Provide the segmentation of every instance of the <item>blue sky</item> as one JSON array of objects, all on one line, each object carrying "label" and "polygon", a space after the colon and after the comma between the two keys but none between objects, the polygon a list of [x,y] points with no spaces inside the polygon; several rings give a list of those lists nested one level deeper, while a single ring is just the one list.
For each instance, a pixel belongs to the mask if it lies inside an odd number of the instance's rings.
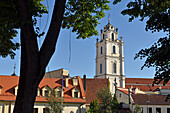
[{"label": "blue sky", "polygon": [[[108,22],[108,15],[110,12],[110,22],[114,27],[118,28],[119,36],[123,36],[124,45],[125,67],[125,76],[129,78],[153,78],[154,76],[154,68],[149,68],[151,69],[144,68],[144,70],[141,70],[141,66],[144,64],[144,60],[139,60],[141,59],[134,60],[135,55],[140,49],[149,47],[155,42],[162,36],[166,33],[151,33],[150,31],[146,32],[145,30],[146,20],[144,22],[140,22],[139,19],[136,19],[132,22],[128,22],[128,17],[130,16],[125,16],[121,15],[121,11],[126,8],[126,1],[115,6],[110,3],[111,10],[107,11],[106,12],[106,16],[98,22],[102,23],[98,25],[97,29],[100,34],[100,29],[104,29],[103,28]],[[76,34],[72,32],[70,36],[70,28],[69,30],[65,29],[62,29],[59,36],[59,39],[57,43],[56,50],[51,60],[50,61],[46,71],[51,71],[62,68],[69,70],[69,74],[72,76],[78,76],[76,75],[83,76],[83,74],[86,74],[88,78],[89,77],[94,77],[95,75],[95,60],[96,50],[95,46],[96,42],[96,38],[100,38],[100,36],[94,36],[89,39],[76,39]],[[19,75],[20,63],[20,50],[16,50],[16,56],[14,60],[10,59],[10,57],[4,58],[0,57],[0,75],[11,75],[14,71],[13,66],[14,68],[14,64],[16,64],[16,74]],[[45,28],[46,22],[48,26],[49,24],[53,6],[53,1],[49,1],[48,3],[49,11],[49,15],[45,15],[40,19],[38,19],[39,23],[38,22],[38,26],[40,26],[40,30],[46,32],[48,28]],[[43,41],[44,37],[40,38],[42,39],[38,39],[38,43],[41,45]],[[71,52],[69,55],[69,44],[71,41]],[[19,42],[19,34],[15,39],[15,41]],[[69,61],[69,57],[71,58],[70,63]]]}]

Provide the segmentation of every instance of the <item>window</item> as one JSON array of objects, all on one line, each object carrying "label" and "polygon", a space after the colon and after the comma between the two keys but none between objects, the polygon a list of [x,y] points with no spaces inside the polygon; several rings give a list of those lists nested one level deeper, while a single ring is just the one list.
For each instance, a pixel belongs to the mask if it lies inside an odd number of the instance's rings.
[{"label": "window", "polygon": [[103,52],[103,47],[101,45],[101,55]]},{"label": "window", "polygon": [[156,113],[161,113],[161,108],[156,108]]},{"label": "window", "polygon": [[74,97],[77,98],[78,98],[78,92],[74,92]]},{"label": "window", "polygon": [[121,92],[119,95],[120,99],[121,97]]},{"label": "window", "polygon": [[57,91],[57,97],[61,97],[61,91]]},{"label": "window", "polygon": [[113,63],[113,73],[116,73],[116,63]]},{"label": "window", "polygon": [[167,108],[167,113],[170,113],[170,108]]},{"label": "window", "polygon": [[33,111],[33,113],[38,113],[38,108],[34,108]]},{"label": "window", "polygon": [[143,107],[141,107],[141,113],[143,113]]},{"label": "window", "polygon": [[46,89],[45,94],[46,97],[49,96],[49,90],[48,92]]},{"label": "window", "polygon": [[102,64],[100,64],[100,75],[102,72]]},{"label": "window", "polygon": [[43,113],[49,113],[49,108],[43,108]]},{"label": "window", "polygon": [[115,46],[113,46],[113,52],[115,55],[116,51]]},{"label": "window", "polygon": [[103,38],[104,40],[105,36],[103,33]]},{"label": "window", "polygon": [[153,108],[149,107],[149,113],[152,113],[152,109]]},{"label": "window", "polygon": [[114,41],[114,34],[112,32],[112,41]]}]

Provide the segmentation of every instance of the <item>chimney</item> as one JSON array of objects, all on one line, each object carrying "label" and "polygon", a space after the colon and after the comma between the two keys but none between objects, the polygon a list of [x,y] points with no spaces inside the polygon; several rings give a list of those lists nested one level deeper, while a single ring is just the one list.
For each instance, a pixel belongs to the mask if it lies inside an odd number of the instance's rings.
[{"label": "chimney", "polygon": [[68,77],[65,77],[65,87],[68,88]]},{"label": "chimney", "polygon": [[83,83],[84,91],[86,91],[86,75],[84,73],[83,78]]}]

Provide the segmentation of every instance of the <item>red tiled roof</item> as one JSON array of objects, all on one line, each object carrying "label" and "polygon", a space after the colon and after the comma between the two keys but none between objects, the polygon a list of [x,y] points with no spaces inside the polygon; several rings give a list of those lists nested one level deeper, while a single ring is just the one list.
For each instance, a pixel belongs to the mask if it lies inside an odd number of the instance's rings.
[{"label": "red tiled roof", "polygon": [[96,95],[98,90],[102,88],[109,87],[109,80],[107,79],[86,79],[86,103],[89,104],[90,104],[91,101],[93,101],[93,99],[97,99]]},{"label": "red tiled roof", "polygon": [[134,104],[143,105],[147,105],[146,101],[150,101],[149,105],[170,105],[170,100],[169,100],[166,102],[165,100],[167,96],[168,95],[155,95],[157,94],[153,95],[139,94],[132,94],[132,97],[134,101]]},{"label": "red tiled roof", "polygon": [[[83,88],[82,81],[80,77],[78,77],[78,82],[79,80],[78,86],[73,86],[72,81],[72,79],[69,79],[68,83],[68,88],[65,88],[65,84],[64,85],[63,90],[64,88],[63,94],[64,92],[63,96],[64,98],[64,102],[79,102],[77,103],[81,102],[84,103],[87,101],[82,98],[85,97],[85,93]],[[0,84],[2,87],[1,91],[0,100],[11,101],[15,101],[16,97],[14,94],[15,90],[14,92],[14,87],[18,85],[19,77],[17,76],[8,76],[0,75]],[[42,87],[49,86],[51,88],[62,87],[62,79],[52,78],[43,78],[39,85],[39,88],[44,88]],[[80,90],[80,98],[73,98],[72,95],[72,89],[75,88],[75,87]],[[46,102],[46,98],[41,96],[40,94],[40,97],[36,97],[36,101]],[[65,79],[63,80],[64,82],[65,83]]]},{"label": "red tiled roof", "polygon": [[124,88],[117,87],[119,88],[116,89],[128,95],[129,93],[128,89]]},{"label": "red tiled roof", "polygon": [[155,91],[156,91],[158,87],[159,88],[161,85],[161,89],[170,89],[170,82],[168,82],[164,87],[162,83],[158,84],[159,85],[155,84],[153,85],[155,86],[152,86],[154,79],[148,78],[126,78],[125,81],[125,87],[128,88],[133,88],[131,87],[136,88],[137,87],[138,88],[142,91],[152,91],[150,90]]},{"label": "red tiled roof", "polygon": [[[149,78],[125,78],[125,83],[129,83],[140,84],[152,84],[154,80],[155,79]],[[169,82],[165,85],[170,85],[170,82]],[[160,84],[162,84],[161,82]]]}]

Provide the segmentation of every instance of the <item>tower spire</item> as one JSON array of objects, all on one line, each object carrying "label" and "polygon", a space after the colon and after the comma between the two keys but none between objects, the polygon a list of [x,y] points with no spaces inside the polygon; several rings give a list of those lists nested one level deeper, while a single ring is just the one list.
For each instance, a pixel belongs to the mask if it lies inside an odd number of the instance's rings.
[{"label": "tower spire", "polygon": [[110,24],[110,12],[108,15],[108,24]]},{"label": "tower spire", "polygon": [[16,64],[14,66],[14,71],[12,75],[10,76],[16,76],[15,72]]}]

